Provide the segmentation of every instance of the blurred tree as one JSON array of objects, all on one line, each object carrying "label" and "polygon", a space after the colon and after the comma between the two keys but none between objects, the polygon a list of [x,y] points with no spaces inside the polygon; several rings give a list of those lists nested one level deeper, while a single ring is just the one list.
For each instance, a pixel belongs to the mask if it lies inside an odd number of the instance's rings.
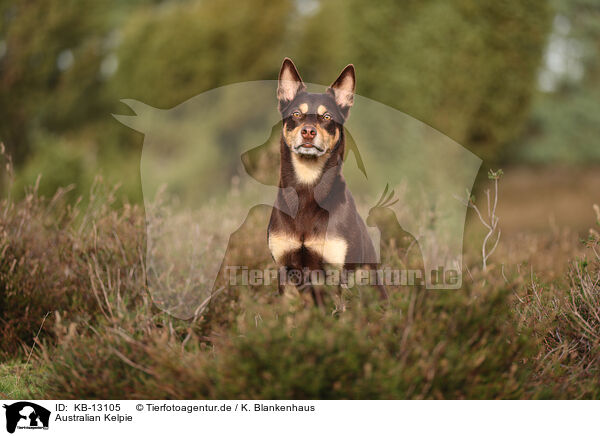
[{"label": "blurred tree", "polygon": [[[276,80],[285,51],[284,41],[289,17],[294,5],[292,0],[273,2],[266,0],[249,0],[242,2],[231,0],[212,1],[194,0],[165,2],[157,7],[142,7],[128,19],[123,28],[123,39],[118,51],[119,69],[111,83],[112,93],[120,98],[132,98],[158,108],[168,108],[178,105],[203,92],[231,83],[255,80]],[[234,147],[219,147],[217,152],[230,157],[221,160],[229,163],[230,167],[202,169],[202,180],[214,180],[222,176],[224,183],[229,183],[237,167],[230,165],[239,162],[230,155],[236,151]],[[227,126],[214,127],[215,141],[224,144],[235,144],[238,135],[246,133]],[[189,176],[198,173],[198,167],[191,168],[182,162],[177,174],[183,187],[174,181],[170,187],[181,186],[180,194],[184,196]],[[273,94],[273,110],[276,106],[276,98]],[[239,117],[253,116],[247,112]]]},{"label": "blurred tree", "polygon": [[135,145],[139,136],[120,127],[111,116],[119,104],[108,85],[118,66],[118,59],[114,53],[120,42],[120,26],[131,10],[157,0],[133,0],[127,3],[110,0],[103,2],[92,2],[76,0],[0,0],[0,134],[20,171],[14,188],[16,194],[22,194],[23,188],[34,181],[39,174],[43,174],[41,188],[43,193],[50,194],[67,183],[75,183],[79,192],[85,192],[95,173],[105,173],[113,181],[127,180],[128,184],[124,189],[130,199],[139,198],[138,182],[132,180],[131,174],[137,174],[135,163],[139,157],[131,154],[131,150],[123,151],[123,145]]},{"label": "blurred tree", "polygon": [[109,30],[109,10],[97,2],[84,2],[77,0],[13,0],[0,2],[0,105],[2,112],[0,119],[0,136],[17,162],[23,161],[29,149],[29,137],[35,129],[63,132],[71,128],[80,127],[96,117],[106,106],[106,97],[103,93],[102,77],[99,73],[101,63],[107,51],[106,37]]},{"label": "blurred tree", "polygon": [[218,2],[190,0],[169,3],[153,8],[145,8],[133,16],[126,24],[123,31],[123,42],[119,50],[120,66],[114,82],[116,93],[121,98],[133,98],[161,108],[173,106],[204,91],[230,83],[252,80],[276,79],[279,67],[285,54],[283,38],[293,2],[289,0],[274,2],[266,0],[250,0],[242,2],[231,0],[223,0]]},{"label": "blurred tree", "polygon": [[498,158],[503,148],[520,132],[534,87],[537,68],[542,55],[549,23],[549,9],[545,0],[526,2],[482,2],[475,0],[429,1],[407,1],[381,0],[377,5],[359,0],[323,0],[319,11],[310,18],[299,53],[300,65],[308,64],[312,69],[311,73],[320,80],[331,77],[344,63],[353,62],[357,68],[357,91],[363,95],[381,101],[423,121],[450,136],[485,159]]},{"label": "blurred tree", "polygon": [[539,78],[539,87],[530,118],[526,135],[514,144],[514,160],[536,163],[561,163],[580,164],[600,161],[600,148],[597,143],[600,136],[600,3],[594,0],[552,0],[555,13],[553,26]]},{"label": "blurred tree", "polygon": [[[119,98],[133,98],[161,108],[174,106],[197,94],[225,84],[250,80],[275,80],[284,55],[294,58],[305,80],[328,85],[347,62],[357,64],[358,92],[404,111],[442,131],[486,159],[497,157],[518,134],[526,117],[549,24],[549,8],[545,0],[524,2],[461,0],[402,1],[385,0],[375,3],[362,0],[249,0],[244,2],[189,0],[145,0],[92,2],[77,0],[0,0],[0,135],[24,173],[32,176],[62,164],[57,162],[73,150],[69,175],[111,171],[117,179],[138,177],[140,135],[121,127],[109,114],[123,111]],[[45,179],[52,186],[64,183],[63,171],[54,171],[56,181]],[[586,4],[592,0],[554,0],[558,2]],[[51,152],[55,145],[61,152]]]}]

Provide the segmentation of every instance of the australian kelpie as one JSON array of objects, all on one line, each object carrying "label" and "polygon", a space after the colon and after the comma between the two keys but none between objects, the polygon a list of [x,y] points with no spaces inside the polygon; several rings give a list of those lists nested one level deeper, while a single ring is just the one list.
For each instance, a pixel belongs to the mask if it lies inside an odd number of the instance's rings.
[{"label": "australian kelpie", "polygon": [[[292,61],[287,57],[283,62],[279,75],[277,94],[282,123],[279,191],[268,227],[268,246],[275,261],[283,272],[292,270],[305,271],[323,270],[329,266],[351,270],[359,267],[376,265],[377,259],[375,250],[363,220],[357,211],[354,200],[346,185],[342,172],[345,143],[343,127],[354,101],[355,75],[354,65],[347,65],[325,93],[309,93]],[[298,210],[294,217],[283,210]],[[311,289],[316,300],[320,304],[320,296]],[[379,287],[382,297],[386,297],[385,288]],[[283,292],[281,276],[279,291]]]}]

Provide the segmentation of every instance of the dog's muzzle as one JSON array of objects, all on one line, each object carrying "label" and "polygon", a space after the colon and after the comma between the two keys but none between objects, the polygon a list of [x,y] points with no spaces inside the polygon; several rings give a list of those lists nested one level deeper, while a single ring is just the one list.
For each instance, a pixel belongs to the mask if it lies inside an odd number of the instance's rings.
[{"label": "dog's muzzle", "polygon": [[323,155],[325,151],[321,148],[311,143],[303,143],[293,147],[293,151],[297,154],[311,156],[319,156]]}]

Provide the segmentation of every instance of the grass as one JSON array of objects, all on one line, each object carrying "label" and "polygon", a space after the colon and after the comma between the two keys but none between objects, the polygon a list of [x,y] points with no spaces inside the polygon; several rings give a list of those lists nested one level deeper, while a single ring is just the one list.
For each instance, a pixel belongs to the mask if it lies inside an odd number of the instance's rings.
[{"label": "grass", "polygon": [[18,360],[13,361],[8,361],[0,364],[0,399],[16,399],[42,396],[43,384],[41,380],[42,372],[40,368],[31,364],[27,365]]},{"label": "grass", "polygon": [[[157,308],[147,292],[143,254],[145,250],[143,210],[131,205],[112,207],[117,193],[97,182],[86,200],[73,204],[65,200],[63,190],[47,200],[33,188],[22,201],[0,200],[0,396],[8,398],[248,398],[600,398],[598,362],[600,358],[600,239],[595,232],[585,241],[567,231],[504,236],[484,271],[481,264],[481,228],[475,220],[467,233],[463,289],[455,291],[427,291],[417,286],[392,288],[390,306],[380,304],[374,292],[350,290],[345,294],[347,311],[334,313],[335,300],[326,299],[326,310],[320,310],[299,297],[280,298],[265,286],[227,287],[209,302],[208,308],[189,321],[174,319]],[[255,237],[231,245],[233,259],[263,250],[264,239]],[[252,235],[262,235],[264,221],[248,220]],[[384,252],[391,252],[397,241],[390,241]],[[37,344],[30,362],[26,364],[33,345]],[[257,267],[268,266],[256,256]]]}]

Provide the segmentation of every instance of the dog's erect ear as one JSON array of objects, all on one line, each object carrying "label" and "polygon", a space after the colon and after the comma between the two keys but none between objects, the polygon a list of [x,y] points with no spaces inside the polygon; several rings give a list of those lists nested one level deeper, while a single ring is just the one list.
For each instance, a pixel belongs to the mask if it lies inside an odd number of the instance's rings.
[{"label": "dog's erect ear", "polygon": [[327,90],[329,92],[334,96],[337,105],[346,113],[353,104],[354,99],[355,81],[355,71],[354,67],[351,63],[343,69],[339,76]]},{"label": "dog's erect ear", "polygon": [[279,75],[278,83],[277,96],[280,103],[280,108],[286,103],[294,99],[298,92],[306,88],[294,64],[290,59],[286,57],[283,62]]}]

